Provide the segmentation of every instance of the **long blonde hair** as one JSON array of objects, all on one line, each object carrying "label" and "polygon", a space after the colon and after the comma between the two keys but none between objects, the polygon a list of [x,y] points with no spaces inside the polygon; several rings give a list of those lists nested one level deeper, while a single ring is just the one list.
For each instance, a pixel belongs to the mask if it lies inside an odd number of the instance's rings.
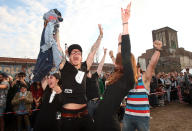
[{"label": "long blonde hair", "polygon": [[[116,57],[116,61],[115,62],[116,66],[115,67],[115,71],[107,78],[107,82],[106,85],[110,85],[114,83],[115,82],[120,79],[124,72],[123,71],[122,58],[121,53],[118,53]],[[137,85],[138,81],[138,77],[137,70],[136,61],[134,56],[131,52],[131,60],[132,66],[134,77],[135,82]]]}]

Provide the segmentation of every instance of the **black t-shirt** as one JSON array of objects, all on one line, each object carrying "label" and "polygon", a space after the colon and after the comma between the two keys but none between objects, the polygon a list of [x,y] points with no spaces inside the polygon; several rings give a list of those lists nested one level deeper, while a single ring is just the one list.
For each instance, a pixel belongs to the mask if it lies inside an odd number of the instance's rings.
[{"label": "black t-shirt", "polygon": [[75,68],[72,64],[67,61],[66,62],[63,68],[64,69],[59,70],[61,71],[61,77],[60,84],[61,82],[62,93],[60,95],[60,101],[62,101],[62,105],[69,103],[83,104],[87,103],[86,94],[86,82],[87,70],[87,66],[86,62],[83,62],[80,69],[79,70]]},{"label": "black t-shirt", "polygon": [[43,91],[42,103],[40,107],[40,111],[39,111],[35,122],[34,131],[43,131],[47,130],[52,131],[57,131],[59,130],[57,121],[56,116],[57,111],[59,110],[58,103],[57,104],[58,100],[57,99],[58,95],[56,94],[54,97],[52,102],[50,104],[49,101],[50,97],[52,93],[52,89],[47,86],[44,92]]},{"label": "black t-shirt", "polygon": [[88,101],[94,98],[98,98],[99,96],[99,88],[98,77],[99,77],[97,72],[96,71],[93,75],[92,73],[92,77],[90,78],[87,77],[86,82],[86,94]]}]

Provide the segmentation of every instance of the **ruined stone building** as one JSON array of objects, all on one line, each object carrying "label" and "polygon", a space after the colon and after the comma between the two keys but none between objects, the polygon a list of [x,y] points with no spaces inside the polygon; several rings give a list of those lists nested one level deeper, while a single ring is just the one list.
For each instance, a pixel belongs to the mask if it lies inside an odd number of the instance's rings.
[{"label": "ruined stone building", "polygon": [[[178,42],[177,31],[169,27],[165,27],[160,29],[154,30],[152,32],[153,41],[158,40],[162,41],[163,46],[160,58],[156,67],[155,71],[156,73],[161,72],[165,72],[180,71],[185,68],[192,68],[192,52],[188,51],[181,47],[179,47]],[[146,66],[149,64],[150,60],[151,57],[154,52],[154,49],[149,49],[145,51],[147,52],[138,57],[138,61],[141,65],[144,71],[145,69],[146,71]]]}]

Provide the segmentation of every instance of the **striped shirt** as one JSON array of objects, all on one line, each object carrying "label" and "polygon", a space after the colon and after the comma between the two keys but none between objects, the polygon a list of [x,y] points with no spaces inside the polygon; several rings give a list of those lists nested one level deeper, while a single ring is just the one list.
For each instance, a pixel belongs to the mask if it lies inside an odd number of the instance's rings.
[{"label": "striped shirt", "polygon": [[127,96],[126,101],[126,107],[125,114],[129,115],[138,116],[146,117],[150,117],[149,98],[148,100],[148,96],[149,92],[144,86],[144,82],[143,84],[142,75],[138,80],[138,85],[136,85],[134,89],[130,90]]}]

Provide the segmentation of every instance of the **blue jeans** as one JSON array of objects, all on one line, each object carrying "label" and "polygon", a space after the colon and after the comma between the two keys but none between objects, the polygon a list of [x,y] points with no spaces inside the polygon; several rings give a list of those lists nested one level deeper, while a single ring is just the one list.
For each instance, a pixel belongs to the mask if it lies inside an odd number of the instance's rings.
[{"label": "blue jeans", "polygon": [[[48,75],[49,71],[51,71],[51,69],[53,66],[53,57],[52,48],[49,49],[44,52],[43,53],[41,48],[40,50],[37,61],[35,67],[33,71],[34,76],[33,78],[33,82],[40,81],[47,75]],[[43,46],[45,44],[45,40],[44,36],[45,32],[45,28],[44,27],[41,38],[40,46]]]},{"label": "blue jeans", "polygon": [[124,116],[123,123],[123,130],[121,131],[136,131],[137,128],[137,131],[149,131],[149,122],[150,118],[148,117],[133,116],[125,114]]},{"label": "blue jeans", "polygon": [[90,116],[93,117],[96,109],[98,107],[99,101],[100,100],[89,100],[88,105],[87,103],[88,107],[88,111]]},{"label": "blue jeans", "polygon": [[54,24],[52,23],[48,23],[47,27],[43,29],[42,36],[41,34],[40,50],[36,64],[33,72],[34,76],[32,82],[40,81],[51,71],[52,67],[54,67],[55,66],[57,70],[56,71],[60,70],[59,69],[59,66],[61,62],[62,58],[63,60],[63,55],[58,49],[56,41],[53,38],[53,34]]}]

